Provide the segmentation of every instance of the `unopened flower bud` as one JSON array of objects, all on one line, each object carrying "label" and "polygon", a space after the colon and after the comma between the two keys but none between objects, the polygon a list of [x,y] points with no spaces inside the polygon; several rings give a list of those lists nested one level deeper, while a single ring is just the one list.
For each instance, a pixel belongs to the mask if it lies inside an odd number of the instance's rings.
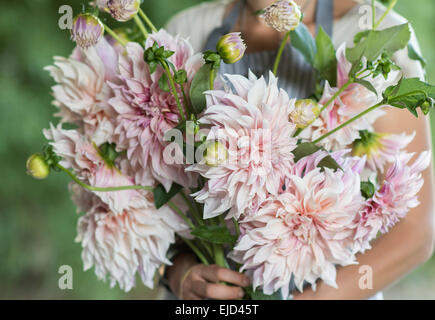
[{"label": "unopened flower bud", "polygon": [[49,175],[50,171],[49,165],[46,162],[43,157],[39,154],[34,154],[30,157],[29,157],[26,163],[27,173],[31,176],[36,179],[44,179]]},{"label": "unopened flower bud", "polygon": [[307,127],[312,124],[319,115],[321,109],[320,105],[312,100],[308,99],[298,100],[296,101],[294,110],[289,114],[289,120],[295,124],[299,129],[303,129]]},{"label": "unopened flower bud", "polygon": [[266,8],[262,16],[267,24],[275,29],[280,32],[286,32],[294,30],[297,28],[301,20],[302,15],[301,11],[299,7],[294,1],[286,0],[280,0],[273,3],[273,4]]},{"label": "unopened flower bud", "polygon": [[227,160],[228,153],[226,147],[221,143],[216,141],[216,142],[210,144],[207,148],[204,155],[205,164],[212,167],[218,166]]},{"label": "unopened flower bud", "polygon": [[216,48],[218,53],[225,63],[230,64],[236,63],[238,61],[242,58],[246,50],[246,46],[243,40],[240,35],[240,32],[234,32],[225,35],[220,38],[217,44]]},{"label": "unopened flower bud", "polygon": [[85,49],[92,46],[96,45],[100,40],[103,36],[104,32],[104,27],[101,21],[96,17],[90,14],[84,13],[86,14],[80,14],[74,18],[73,22],[73,26],[71,30],[71,39],[76,42],[78,46]]},{"label": "unopened flower bud", "polygon": [[112,17],[118,21],[125,22],[133,18],[138,12],[140,8],[140,0],[108,0],[107,3],[108,10]]}]

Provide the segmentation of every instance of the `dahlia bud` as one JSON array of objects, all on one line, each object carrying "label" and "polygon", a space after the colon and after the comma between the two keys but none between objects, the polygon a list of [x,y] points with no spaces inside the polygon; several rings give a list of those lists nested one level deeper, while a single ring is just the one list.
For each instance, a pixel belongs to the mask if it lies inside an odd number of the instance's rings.
[{"label": "dahlia bud", "polygon": [[243,40],[240,35],[240,32],[235,32],[224,35],[220,38],[217,44],[216,48],[218,53],[221,57],[225,63],[230,64],[236,63],[238,61],[242,58],[246,50],[246,46]]},{"label": "dahlia bud", "polygon": [[267,24],[275,29],[280,32],[286,32],[294,30],[297,28],[301,20],[302,15],[301,11],[299,7],[294,1],[288,0],[280,0],[273,3],[273,4],[266,8],[262,16]]},{"label": "dahlia bud", "polygon": [[308,99],[298,100],[296,101],[294,110],[291,112],[289,117],[291,122],[293,122],[299,129],[303,129],[307,127],[312,124],[319,115],[321,109],[320,105],[312,100]]},{"label": "dahlia bud", "polygon": [[50,172],[50,168],[49,166],[44,159],[40,154],[33,154],[33,155],[29,157],[26,163],[27,173],[31,176],[36,179],[44,179],[48,176]]},{"label": "dahlia bud", "polygon": [[210,144],[207,148],[204,155],[205,164],[212,167],[218,166],[227,160],[227,150],[223,144],[216,141],[216,142]]},{"label": "dahlia bud", "polygon": [[100,40],[103,36],[104,32],[104,27],[101,21],[96,17],[90,14],[86,13],[84,14],[80,14],[74,18],[73,22],[73,26],[71,30],[71,39],[76,42],[78,46],[85,49],[92,46],[96,45]]},{"label": "dahlia bud", "polygon": [[112,17],[118,21],[125,22],[133,18],[138,12],[140,8],[140,0],[107,0],[107,6],[108,10]]}]

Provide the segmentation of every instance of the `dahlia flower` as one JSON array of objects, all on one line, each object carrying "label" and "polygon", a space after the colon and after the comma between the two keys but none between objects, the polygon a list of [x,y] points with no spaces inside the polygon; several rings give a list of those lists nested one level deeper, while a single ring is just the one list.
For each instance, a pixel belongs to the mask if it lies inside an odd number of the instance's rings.
[{"label": "dahlia flower", "polygon": [[207,107],[199,122],[212,127],[207,138],[209,142],[218,139],[227,149],[227,160],[212,167],[200,163],[193,165],[187,169],[198,172],[208,180],[204,188],[194,195],[197,201],[205,204],[204,211],[204,218],[210,218],[221,214],[230,209],[229,216],[237,217],[245,211],[249,205],[265,199],[268,193],[276,195],[280,188],[283,177],[291,170],[293,163],[293,156],[292,151],[296,146],[297,140],[291,137],[295,130],[295,125],[289,122],[288,118],[294,107],[294,100],[290,100],[285,91],[278,89],[277,80],[271,72],[268,85],[262,76],[259,80],[251,73],[249,79],[239,75],[225,75],[228,80],[227,86],[233,89],[206,91],[207,101]]},{"label": "dahlia flower", "polygon": [[418,194],[424,182],[421,172],[429,166],[431,160],[431,156],[429,152],[425,150],[412,164],[408,164],[414,154],[405,153],[401,153],[394,162],[388,169],[382,185],[372,198],[367,200],[365,205],[359,213],[356,220],[357,228],[354,237],[356,241],[355,251],[363,251],[370,248],[369,242],[375,238],[379,232],[385,233],[401,219],[405,217],[409,210],[419,205]]},{"label": "dahlia flower", "polygon": [[[252,278],[254,288],[261,286],[265,294],[270,294],[280,290],[285,300],[289,294],[289,284],[293,276],[297,288],[302,291],[305,280],[315,288],[316,281],[320,278],[328,285],[336,287],[336,265],[347,265],[356,263],[354,254],[350,249],[352,244],[355,225],[354,219],[364,202],[360,192],[360,183],[359,174],[349,165],[340,170],[322,169],[318,168],[308,171],[310,166],[306,167],[304,176],[296,175],[289,175],[281,192],[275,196],[270,196],[259,205],[259,209],[254,213],[245,215],[240,221],[241,235],[230,257],[242,265],[241,270],[245,270]],[[306,164],[315,162],[323,155],[318,153],[307,160]],[[364,165],[358,164],[358,168]]]},{"label": "dahlia flower", "polygon": [[79,47],[86,49],[95,45],[102,39],[104,32],[104,27],[102,23],[99,19],[91,14],[83,13],[75,17],[73,21],[73,25],[71,31],[71,39],[76,42]]},{"label": "dahlia flower", "polygon": [[83,249],[82,256],[85,271],[94,266],[97,277],[105,281],[108,276],[111,288],[118,284],[122,290],[129,291],[135,284],[136,272],[140,275],[142,282],[152,289],[154,284],[153,278],[157,269],[163,264],[172,264],[166,257],[167,250],[171,244],[175,242],[175,233],[180,232],[185,232],[188,228],[184,223],[169,207],[165,206],[157,210],[154,206],[151,193],[146,193],[143,207],[125,210],[115,215],[107,205],[94,195],[76,185],[73,189],[73,199],[81,206],[87,209],[86,214],[79,219],[78,224],[76,241],[81,243]]},{"label": "dahlia flower", "polygon": [[[382,92],[389,86],[395,84],[398,80],[399,72],[393,70],[386,81],[381,75],[375,78],[367,78],[366,80],[370,82],[377,91],[379,95],[376,95],[360,84],[354,83],[349,86],[331,103],[328,106],[312,124],[310,127],[303,131],[300,137],[305,139],[314,140],[320,137],[370,107],[380,102],[382,98]],[[373,123],[381,116],[386,113],[379,108],[346,126],[329,137],[319,143],[328,150],[337,150],[344,149],[354,141],[359,138],[359,131],[364,130],[373,131]],[[338,88],[331,87],[326,82],[323,94],[319,102],[322,106],[326,104],[348,80],[348,74],[352,65],[346,60],[345,53],[345,43],[337,51],[337,82]]]},{"label": "dahlia flower", "polygon": [[[169,144],[164,138],[165,133],[179,124],[179,112],[174,98],[172,94],[161,89],[158,83],[163,71],[160,66],[152,75],[144,59],[144,50],[138,43],[129,43],[126,47],[126,55],[120,55],[118,83],[110,81],[110,85],[114,92],[114,97],[109,100],[110,104],[117,112],[114,140],[118,149],[127,151],[127,156],[135,172],[135,178],[137,182],[146,185],[151,183],[155,180],[159,181],[168,191],[174,182],[187,187],[196,186],[196,174],[184,172],[185,165],[181,148],[176,149],[175,163],[171,163],[171,159],[165,154],[165,149]],[[194,75],[203,63],[201,55],[193,55],[193,49],[187,41],[178,37],[173,37],[163,30],[149,36],[146,43],[146,48],[151,47],[155,41],[162,47],[175,52],[169,59],[174,65],[177,70],[184,69],[187,73],[188,82],[186,84],[185,92],[189,91],[189,85]]]},{"label": "dahlia flower", "polygon": [[[77,177],[84,182],[96,187],[114,187],[134,185],[134,179],[121,173],[117,168],[105,162],[96,149],[86,138],[82,136],[75,130],[64,130],[60,126],[55,127],[51,124],[50,129],[44,129],[44,134],[47,139],[52,140],[51,144],[56,154],[62,158],[59,164],[69,169],[72,169]],[[122,213],[125,209],[140,207],[144,205],[144,198],[140,191],[136,190],[121,190],[123,191],[100,192],[93,192],[100,197],[103,202],[107,204],[110,209],[115,214]]]},{"label": "dahlia flower", "polygon": [[53,66],[49,66],[45,67],[57,84],[52,87],[52,93],[55,99],[53,104],[60,109],[56,116],[60,117],[62,123],[70,123],[78,125],[80,131],[98,145],[110,140],[114,129],[112,121],[114,114],[113,110],[106,102],[111,95],[111,90],[105,83],[106,80],[114,80],[117,70],[117,65],[118,55],[115,49],[103,38],[96,46],[85,50],[76,48],[70,58],[58,57],[54,58],[55,62]]},{"label": "dahlia flower", "polygon": [[286,32],[291,31],[296,29],[300,22],[302,17],[301,11],[299,7],[294,1],[286,0],[280,0],[275,2],[266,8],[262,16],[267,24],[275,29],[280,32]]},{"label": "dahlia flower", "polygon": [[360,133],[360,139],[355,140],[353,144],[353,155],[360,156],[367,155],[367,166],[370,170],[375,171],[383,172],[386,164],[394,161],[399,153],[413,140],[415,133],[408,135],[404,133],[400,134],[375,133],[364,131]]}]

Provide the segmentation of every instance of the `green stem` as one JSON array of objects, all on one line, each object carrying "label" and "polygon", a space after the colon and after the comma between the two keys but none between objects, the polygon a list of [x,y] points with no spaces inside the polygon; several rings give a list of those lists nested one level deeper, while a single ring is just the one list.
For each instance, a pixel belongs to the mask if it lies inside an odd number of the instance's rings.
[{"label": "green stem", "polygon": [[240,234],[240,229],[238,221],[234,218],[233,219],[234,224],[237,237],[239,238]]},{"label": "green stem", "polygon": [[[195,225],[193,223],[184,213],[180,208],[171,201],[168,201],[168,206],[176,212],[189,226],[192,230],[195,229]],[[213,255],[211,248],[204,242],[203,241],[202,245],[210,255],[210,256],[214,256]],[[187,243],[187,241],[189,241],[190,240],[184,239],[183,240]],[[199,251],[200,251],[197,247],[196,249]],[[198,255],[198,254],[196,251],[195,253]],[[183,194],[182,192],[179,194]],[[193,245],[192,241],[191,244]]]},{"label": "green stem", "polygon": [[278,52],[275,60],[273,70],[273,74],[276,76],[281,57],[284,50],[287,42],[290,36],[290,32],[287,32],[284,37],[282,41]]},{"label": "green stem", "polygon": [[143,34],[146,40],[148,37],[148,33],[144,25],[140,19],[136,14],[134,17],[134,20],[137,25]]},{"label": "green stem", "polygon": [[389,5],[387,9],[383,14],[381,17],[376,23],[373,28],[375,30],[381,23],[390,12],[394,8],[397,3],[397,0],[392,0]]},{"label": "green stem", "polygon": [[153,187],[148,186],[134,185],[129,186],[109,187],[97,187],[86,184],[79,180],[71,171],[64,167],[59,164],[56,164],[56,167],[60,169],[62,171],[68,174],[77,184],[86,189],[91,191],[102,192],[108,192],[117,191],[130,190],[141,189],[149,191],[153,190]]},{"label": "green stem", "polygon": [[161,64],[165,70],[166,73],[170,83],[171,89],[171,91],[176,101],[177,106],[179,111],[182,122],[186,121],[185,120],[185,116],[183,108],[181,104],[172,74],[166,61],[162,60],[160,60]]},{"label": "green stem", "polygon": [[334,101],[338,98],[341,93],[342,93],[354,82],[353,78],[349,78],[349,80],[333,95],[325,104],[321,109],[319,113],[320,114]]},{"label": "green stem", "polygon": [[196,222],[200,225],[204,225],[204,223],[199,214],[196,207],[194,207],[192,203],[182,190],[180,193],[179,193],[182,198],[189,208],[190,212],[191,210],[192,215]]},{"label": "green stem", "polygon": [[375,0],[373,0],[371,1],[372,5],[372,29],[375,30],[376,26],[376,13]]},{"label": "green stem", "polygon": [[213,244],[214,255],[215,263],[219,266],[224,267],[228,267],[228,264],[225,258],[223,249],[222,245],[218,244]]},{"label": "green stem", "polygon": [[150,27],[152,31],[157,32],[157,28],[155,27],[151,21],[146,15],[143,11],[143,10],[139,8],[139,15],[142,17],[146,24]]},{"label": "green stem", "polygon": [[214,65],[212,65],[211,68],[209,78],[209,84],[210,90],[213,90],[214,88],[215,70]]},{"label": "green stem", "polygon": [[105,31],[113,38],[117,41],[124,47],[126,46],[127,42],[128,41],[126,41],[120,37],[111,29],[105,24],[103,24],[104,26]]},{"label": "green stem", "polygon": [[191,220],[185,215],[183,211],[176,206],[172,201],[168,201],[168,206],[172,209],[188,224],[191,229],[195,229],[195,226]]},{"label": "green stem", "polygon": [[191,241],[185,238],[182,238],[183,241],[191,248],[204,265],[209,265],[209,263],[207,259],[206,258],[195,244]]},{"label": "green stem", "polygon": [[382,101],[377,104],[369,108],[357,115],[342,124],[334,129],[330,131],[316,140],[311,143],[316,144],[345,127],[346,126],[362,117],[368,113],[385,104],[385,103],[386,102]]}]

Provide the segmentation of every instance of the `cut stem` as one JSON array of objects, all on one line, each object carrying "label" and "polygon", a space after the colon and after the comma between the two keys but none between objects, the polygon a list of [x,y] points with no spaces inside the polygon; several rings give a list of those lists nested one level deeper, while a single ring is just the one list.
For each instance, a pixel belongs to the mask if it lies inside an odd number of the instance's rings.
[{"label": "cut stem", "polygon": [[346,126],[362,117],[368,113],[374,110],[383,105],[384,105],[384,101],[382,101],[377,104],[369,108],[357,115],[342,124],[334,129],[330,131],[316,140],[311,143],[316,144],[345,127]]},{"label": "cut stem", "polygon": [[273,69],[273,73],[276,77],[278,68],[281,58],[281,57],[287,42],[290,36],[290,31],[286,33],[282,41],[278,52],[275,60]]},{"label": "cut stem", "polygon": [[105,24],[103,24],[104,26],[105,31],[113,38],[117,41],[124,47],[126,46],[127,42],[128,41],[126,41],[120,37],[111,29]]},{"label": "cut stem", "polygon": [[152,189],[154,188],[149,186],[133,185],[129,186],[109,187],[97,187],[89,185],[83,182],[76,177],[71,171],[64,167],[59,164],[56,164],[56,167],[60,169],[62,171],[68,174],[72,179],[74,181],[79,185],[84,188],[91,191],[102,192],[122,191],[125,190],[135,190],[140,189],[150,191],[154,190]]},{"label": "cut stem", "polygon": [[157,28],[155,27],[151,21],[147,16],[142,9],[139,8],[139,14],[145,22],[151,29],[153,32],[157,32]]},{"label": "cut stem", "polygon": [[137,15],[135,15],[134,18],[134,20],[137,25],[143,34],[145,38],[146,39],[147,39],[149,34],[148,33],[143,23]]},{"label": "cut stem", "polygon": [[182,104],[181,103],[178,94],[173,77],[168,65],[166,61],[162,60],[161,59],[161,64],[165,70],[166,73],[171,87],[171,92],[174,97],[176,101],[177,106],[179,111],[182,122],[186,121],[185,120],[185,116]]},{"label": "cut stem", "polygon": [[376,23],[373,28],[375,30],[382,22],[385,18],[393,9],[397,3],[397,0],[392,0],[389,5],[386,11],[385,11],[381,17]]}]

